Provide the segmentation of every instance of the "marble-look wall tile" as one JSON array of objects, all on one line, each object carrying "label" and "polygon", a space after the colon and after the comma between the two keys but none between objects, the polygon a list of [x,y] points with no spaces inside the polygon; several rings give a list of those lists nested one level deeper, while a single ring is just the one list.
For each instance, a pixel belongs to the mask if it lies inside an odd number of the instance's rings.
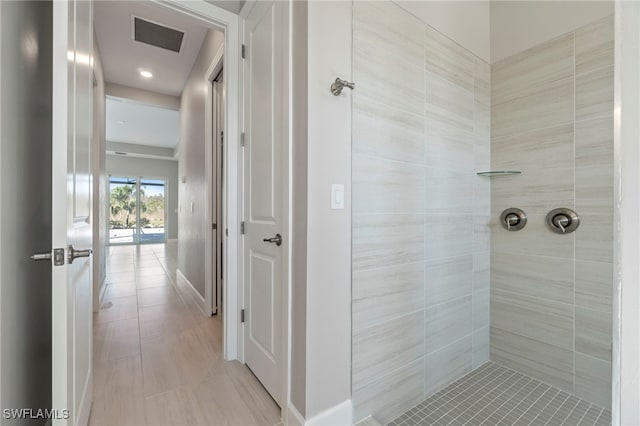
[{"label": "marble-look wall tile", "polygon": [[491,193],[491,181],[475,176],[476,171],[489,169],[491,165],[491,66],[391,2],[354,2],[353,73],[359,89],[352,94],[353,110],[353,237],[352,258],[353,280],[352,324],[353,360],[352,380],[354,418],[358,420],[370,414],[385,423],[422,400],[426,391],[434,392],[489,359],[488,313]]},{"label": "marble-look wall tile", "polygon": [[447,169],[462,172],[467,172],[473,168],[474,160],[474,151],[473,147],[474,139],[474,135],[472,131],[467,128],[457,126],[454,123],[446,122],[434,116],[427,116],[426,122],[425,165],[430,168]]},{"label": "marble-look wall tile", "polygon": [[426,62],[426,70],[443,78],[471,92],[474,90],[474,77],[475,59],[474,55],[462,47],[433,28],[426,26],[426,52],[425,56]]},{"label": "marble-look wall tile", "polygon": [[574,161],[574,130],[573,123],[553,127],[536,129],[524,133],[510,134],[499,137],[494,137],[492,141],[491,162],[494,168],[502,170],[518,170],[526,172],[540,168],[543,164],[545,169],[550,168],[572,168]]},{"label": "marble-look wall tile", "polygon": [[570,33],[559,37],[497,62],[492,67],[492,105],[499,104],[535,94],[541,88],[552,86],[560,81],[573,78],[574,67],[573,46],[574,35]]},{"label": "marble-look wall tile", "polygon": [[474,131],[474,96],[473,92],[437,74],[427,71],[426,76],[426,85],[427,89],[426,98],[426,105],[428,122],[434,120],[441,122],[447,123],[472,132]]},{"label": "marble-look wall tile", "polygon": [[[486,216],[490,214],[491,210],[491,182],[489,177],[476,175],[473,179],[474,205],[473,210],[477,216]],[[477,160],[476,160],[474,170],[481,171],[487,171],[491,169],[490,152],[488,159]],[[478,150],[476,150],[475,155],[477,159]],[[480,148],[481,152],[486,152],[485,150]]]},{"label": "marble-look wall tile", "polygon": [[489,290],[490,282],[490,251],[485,252],[474,252],[473,259],[473,292]]},{"label": "marble-look wall tile", "polygon": [[499,209],[492,212],[492,226],[491,241],[492,253],[499,253],[533,255],[550,257],[568,259],[572,259],[574,255],[574,242],[575,234],[565,235],[556,234],[549,230],[545,221],[547,210],[539,213],[526,211],[528,218],[526,227],[516,232],[507,231],[498,223],[501,210],[512,206],[498,199],[494,199],[494,207]]},{"label": "marble-look wall tile", "polygon": [[559,258],[513,254],[495,252],[492,257],[491,269],[492,289],[506,291],[522,295],[548,299],[553,301],[573,304],[573,299],[574,267],[572,262]]},{"label": "marble-look wall tile", "polygon": [[506,292],[492,288],[491,293],[491,326],[515,334],[569,350],[573,350],[573,306],[569,304],[559,303],[551,300],[526,296],[516,293]]},{"label": "marble-look wall tile", "polygon": [[424,358],[404,366],[400,366],[389,374],[375,379],[354,389],[352,394],[354,410],[354,420],[358,421],[371,415],[384,424],[388,423],[399,415],[413,407],[424,400],[425,394],[424,388],[425,366]]},{"label": "marble-look wall tile", "polygon": [[609,114],[603,117],[577,122],[575,126],[575,167],[611,167],[613,160],[613,114]]},{"label": "marble-look wall tile", "polygon": [[[422,163],[424,159],[424,103],[425,97],[423,24],[418,20],[387,1],[373,4],[354,4],[354,52],[354,80],[358,80],[358,92],[353,92],[353,153],[364,154],[405,161]],[[396,77],[389,80],[389,74]]]},{"label": "marble-look wall tile", "polygon": [[529,213],[546,213],[550,210],[559,206],[574,208],[574,168],[551,168],[539,167],[525,170],[519,175],[502,176],[492,181],[492,208],[499,208],[518,207]]},{"label": "marble-look wall tile", "polygon": [[613,111],[614,89],[613,66],[609,66],[575,75],[575,96],[576,108],[575,115],[576,121],[580,121],[590,119],[611,115]]},{"label": "marble-look wall tile", "polygon": [[469,214],[473,213],[474,204],[473,183],[474,175],[470,172],[459,171],[427,167],[426,170],[424,186],[425,188],[425,211],[429,213],[442,213],[442,214],[454,212],[458,214]]},{"label": "marble-look wall tile", "polygon": [[473,336],[473,353],[472,366],[474,370],[489,361],[490,357],[490,329],[488,326],[474,331]]},{"label": "marble-look wall tile", "polygon": [[354,331],[353,336],[352,371],[353,388],[359,388],[373,379],[390,373],[399,367],[410,363],[424,356],[424,312],[421,310],[402,317],[397,318],[375,326]]},{"label": "marble-look wall tile", "polygon": [[515,133],[521,133],[540,128],[558,126],[572,122],[574,114],[574,78],[565,78],[541,89],[525,97],[521,97],[501,103],[492,105],[492,137],[499,137]]},{"label": "marble-look wall tile", "polygon": [[588,355],[609,361],[611,361],[611,350],[612,316],[610,312],[602,312],[576,306],[575,311],[575,350]]},{"label": "marble-look wall tile", "polygon": [[614,15],[612,10],[610,15],[591,24],[582,27],[576,30],[575,37],[576,73],[581,73],[598,68],[611,66],[614,61]]},{"label": "marble-look wall tile", "polygon": [[573,351],[558,347],[503,330],[491,326],[491,360],[558,387],[569,392],[573,392]]},{"label": "marble-look wall tile", "polygon": [[472,291],[473,269],[473,256],[469,254],[461,256],[427,261],[425,264],[425,287],[424,306],[430,306],[440,304],[447,301],[465,296],[470,295]]},{"label": "marble-look wall tile", "polygon": [[613,217],[610,215],[602,215],[582,214],[579,228],[575,231],[575,259],[609,262],[613,262]]},{"label": "marble-look wall tile", "polygon": [[382,268],[362,270],[354,270],[352,281],[352,328],[357,330],[388,321],[392,319],[420,309],[425,306],[424,293],[424,270],[425,266],[424,261]]},{"label": "marble-look wall tile", "polygon": [[614,180],[614,172],[613,167],[607,166],[602,166],[598,167],[576,167],[575,172],[575,200],[576,210],[582,214],[594,214],[592,213],[611,215],[613,214]]},{"label": "marble-look wall tile", "polygon": [[602,407],[609,408],[611,405],[611,362],[592,357],[576,352],[575,359],[575,395],[592,402]]},{"label": "marble-look wall tile", "polygon": [[612,308],[613,282],[613,264],[608,262],[599,262],[576,260],[575,265],[575,305],[604,312],[611,312]]},{"label": "marble-look wall tile", "polygon": [[371,268],[377,268],[407,263],[413,263],[423,261],[425,257],[424,222],[424,215],[404,214],[394,214],[392,215],[354,215],[353,219],[352,250],[353,269],[356,271]]},{"label": "marble-look wall tile", "polygon": [[473,291],[473,330],[475,331],[482,328],[487,328],[490,324],[490,293],[489,289],[485,290]]},{"label": "marble-look wall tile", "polygon": [[360,155],[354,155],[353,176],[353,214],[364,213],[407,213],[412,212],[416,213],[424,211],[424,198],[425,170],[423,166],[405,162],[395,161]]},{"label": "marble-look wall tile", "polygon": [[[473,219],[474,221],[474,237],[473,248],[474,252],[484,252],[490,250],[491,236],[491,218],[488,213],[484,213],[487,215],[476,214]],[[476,212],[482,211],[483,213],[485,212],[481,210],[476,208]]]},{"label": "marble-look wall tile", "polygon": [[490,106],[476,100],[474,103],[474,132],[476,135],[476,142],[481,143],[484,148],[490,149],[491,116],[491,108]]},{"label": "marble-look wall tile", "polygon": [[[491,198],[491,359],[604,406],[610,402],[610,378],[606,373],[610,367],[612,282],[613,142],[613,16],[609,16],[492,65],[491,165],[494,170],[522,170],[521,175],[492,179]],[[563,235],[550,232],[544,220],[549,210],[560,207],[574,208],[581,217],[581,225],[574,234]],[[503,229],[498,219],[501,212],[508,207],[521,207],[528,216],[527,227],[517,232],[509,232]]]},{"label": "marble-look wall tile", "polygon": [[431,215],[429,214],[425,216],[425,255],[427,260],[440,259],[470,254],[473,252],[473,217],[468,215],[458,215],[453,213],[449,215]]},{"label": "marble-look wall tile", "polygon": [[425,359],[425,367],[426,385],[425,389],[427,397],[441,389],[450,383],[461,377],[472,369],[473,345],[472,335],[469,335],[443,348],[428,354]]},{"label": "marble-look wall tile", "polygon": [[474,60],[474,90],[475,100],[485,105],[491,105],[491,66],[486,62],[476,57]]},{"label": "marble-look wall tile", "polygon": [[454,342],[472,333],[472,303],[471,296],[466,296],[426,308],[425,313],[425,347],[427,353],[433,352]]}]

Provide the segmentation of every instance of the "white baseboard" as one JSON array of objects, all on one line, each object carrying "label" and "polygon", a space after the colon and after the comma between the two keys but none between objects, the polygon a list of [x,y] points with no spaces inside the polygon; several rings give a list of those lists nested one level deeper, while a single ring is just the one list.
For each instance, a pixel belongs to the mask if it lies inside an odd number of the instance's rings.
[{"label": "white baseboard", "polygon": [[287,412],[287,416],[285,420],[285,425],[290,426],[304,426],[305,422],[304,417],[297,411],[296,407],[289,403]]},{"label": "white baseboard", "polygon": [[180,270],[181,269],[176,269],[176,277],[177,281],[176,284],[180,292],[184,297],[188,297],[194,300],[201,311],[205,316],[209,316],[212,314],[207,311],[205,299],[195,288],[192,284],[187,278]]},{"label": "white baseboard", "polygon": [[287,426],[352,426],[352,405],[351,400],[347,400],[318,414],[306,421],[293,405],[289,405],[286,422]]}]

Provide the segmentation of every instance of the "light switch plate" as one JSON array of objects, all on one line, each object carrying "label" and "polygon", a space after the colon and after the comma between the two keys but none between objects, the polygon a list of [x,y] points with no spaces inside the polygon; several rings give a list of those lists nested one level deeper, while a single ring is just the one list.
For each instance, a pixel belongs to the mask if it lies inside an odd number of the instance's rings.
[{"label": "light switch plate", "polygon": [[331,184],[331,209],[345,209],[345,192],[343,184]]}]

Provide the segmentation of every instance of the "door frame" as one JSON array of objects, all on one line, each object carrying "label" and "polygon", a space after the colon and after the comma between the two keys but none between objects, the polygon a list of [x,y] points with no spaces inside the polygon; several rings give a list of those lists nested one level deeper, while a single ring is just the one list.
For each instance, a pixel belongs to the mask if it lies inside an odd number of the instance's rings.
[{"label": "door frame", "polygon": [[[243,276],[239,274],[240,256],[240,193],[241,189],[240,168],[240,146],[239,142],[240,126],[240,63],[241,44],[239,40],[240,16],[202,0],[186,2],[179,0],[149,0],[161,6],[191,17],[202,22],[204,26],[224,32],[224,44],[223,67],[226,73],[225,86],[227,95],[225,121],[227,149],[224,154],[224,164],[228,166],[225,173],[226,201],[222,219],[228,230],[223,258],[226,274],[223,291],[223,354],[225,360],[242,360],[240,313],[242,308],[241,287],[239,283]],[[210,180],[208,186],[212,185]]]},{"label": "door frame", "polygon": [[[216,156],[216,165],[213,158],[214,152],[213,147],[219,139],[213,137],[213,133],[216,129],[213,123],[213,110],[212,105],[214,97],[212,82],[224,68],[224,43],[216,53],[205,74],[207,85],[207,93],[205,109],[205,163],[207,187],[207,201],[205,209],[205,214],[208,224],[212,224],[216,220],[217,212],[213,211],[212,207],[215,201],[217,209],[218,198],[222,200],[223,204],[223,220],[225,208],[225,187],[223,179],[222,196],[216,198],[217,190],[220,186],[216,178],[217,174],[216,166],[219,162]],[[215,266],[217,262],[217,251],[213,250],[213,246],[219,231],[209,226],[206,238],[205,255],[205,311],[209,316],[215,311],[215,288],[217,284],[217,275]],[[217,220],[217,226],[222,220]],[[223,251],[223,257],[228,256]],[[223,300],[220,305],[225,306]],[[227,113],[223,111],[226,119]]]}]

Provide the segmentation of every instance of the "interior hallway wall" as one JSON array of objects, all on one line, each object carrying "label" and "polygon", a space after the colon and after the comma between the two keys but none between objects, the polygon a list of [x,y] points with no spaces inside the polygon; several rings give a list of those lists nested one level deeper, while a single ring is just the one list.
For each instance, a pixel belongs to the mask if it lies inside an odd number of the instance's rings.
[{"label": "interior hallway wall", "polygon": [[95,80],[93,104],[93,134],[92,151],[93,188],[92,213],[93,217],[92,224],[94,236],[93,241],[93,287],[94,311],[98,311],[101,292],[106,275],[106,259],[108,240],[107,228],[108,224],[109,192],[108,176],[106,170],[106,144],[105,133],[106,129],[105,102],[105,84],[102,63],[97,42],[94,35],[93,48],[94,63],[93,68]]},{"label": "interior hallway wall", "polygon": [[354,2],[354,48],[353,77],[357,87],[353,94],[353,274],[352,293],[353,343],[352,390],[355,422],[371,414],[379,421],[386,423],[451,382],[486,362],[489,356],[489,248],[490,181],[475,175],[475,170],[488,170],[490,159],[490,65],[392,2]]},{"label": "interior hallway wall", "polygon": [[[603,407],[609,407],[611,399],[612,290],[613,270],[613,87],[614,21],[612,15],[492,64],[492,168],[521,170],[521,175],[492,178],[491,293],[491,359],[563,389]],[[573,233],[566,235],[553,234],[545,225],[545,215],[558,206],[574,209],[581,217],[580,227]],[[507,232],[497,222],[501,211],[510,207],[522,208],[528,215],[527,227],[517,232]]]},{"label": "interior hallway wall", "polygon": [[206,216],[207,190],[205,154],[205,138],[207,90],[208,84],[205,74],[224,40],[224,34],[218,31],[209,30],[192,69],[182,94],[180,108],[180,140],[178,145],[179,159],[179,201],[178,224],[178,268],[203,297],[205,293],[205,252],[206,236],[210,228]]},{"label": "interior hallway wall", "polygon": [[107,180],[109,175],[131,177],[164,178],[166,182],[166,215],[167,221],[165,225],[166,239],[175,239],[179,237],[178,222],[178,162],[174,160],[169,160],[142,158],[128,156],[112,155],[106,155],[106,162]]}]

